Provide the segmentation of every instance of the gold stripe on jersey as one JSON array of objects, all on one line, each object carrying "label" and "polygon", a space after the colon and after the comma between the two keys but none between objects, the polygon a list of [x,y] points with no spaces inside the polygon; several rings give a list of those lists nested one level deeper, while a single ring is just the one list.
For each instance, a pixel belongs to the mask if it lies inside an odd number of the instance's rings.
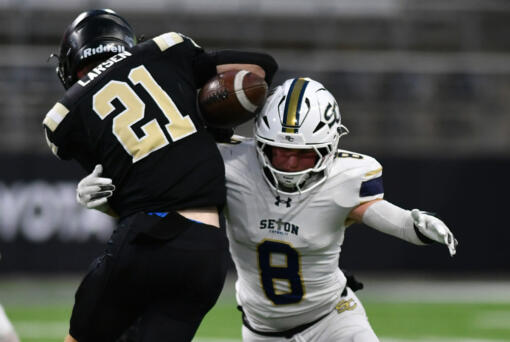
[{"label": "gold stripe on jersey", "polygon": [[161,51],[164,51],[171,47],[180,43],[183,42],[183,37],[177,33],[175,32],[170,32],[161,35],[157,37],[153,38],[154,42],[157,44]]},{"label": "gold stripe on jersey", "polygon": [[382,168],[382,167],[375,170],[368,172],[365,174],[365,177],[368,177],[373,176],[380,173],[381,171],[382,173]]},{"label": "gold stripe on jersey", "polygon": [[285,108],[283,121],[284,125],[283,132],[286,133],[297,133],[299,124],[299,111],[303,97],[304,90],[309,81],[303,78],[297,78],[292,84],[287,97]]},{"label": "gold stripe on jersey", "polygon": [[46,141],[53,154],[59,158],[60,159],[59,155],[58,154],[58,148],[54,143],[50,141],[46,130],[44,130],[45,136]]},{"label": "gold stripe on jersey", "polygon": [[57,102],[54,106],[47,114],[44,120],[43,121],[43,125],[44,125],[53,132],[55,131],[58,126],[67,115],[69,111],[65,106],[60,103]]}]

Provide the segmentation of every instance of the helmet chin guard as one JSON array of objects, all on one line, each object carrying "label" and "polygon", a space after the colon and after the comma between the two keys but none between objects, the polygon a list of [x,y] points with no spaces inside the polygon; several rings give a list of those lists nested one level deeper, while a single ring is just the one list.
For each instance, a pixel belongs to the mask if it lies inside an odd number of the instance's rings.
[{"label": "helmet chin guard", "polygon": [[[305,193],[315,188],[326,180],[329,169],[335,157],[340,137],[349,132],[341,123],[341,118],[338,104],[330,92],[320,83],[308,78],[294,78],[286,81],[272,92],[257,119],[254,134],[257,141],[257,152],[259,161],[263,169],[265,178],[270,187],[280,193],[288,194]],[[317,161],[313,167],[298,172],[287,172],[276,169],[272,164],[271,159],[272,147],[277,147],[293,149],[313,149],[317,155]]]}]

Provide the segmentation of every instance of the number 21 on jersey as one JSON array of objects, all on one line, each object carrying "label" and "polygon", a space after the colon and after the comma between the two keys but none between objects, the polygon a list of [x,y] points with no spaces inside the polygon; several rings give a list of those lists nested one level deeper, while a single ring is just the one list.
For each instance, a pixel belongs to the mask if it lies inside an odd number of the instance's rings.
[{"label": "number 21 on jersey", "polygon": [[163,127],[154,119],[145,124],[141,128],[144,134],[140,139],[133,130],[132,126],[144,118],[145,110],[145,104],[128,83],[114,80],[110,81],[93,96],[93,111],[103,120],[115,110],[112,102],[117,98],[126,109],[114,117],[112,127],[113,133],[126,152],[132,156],[133,164],[170,143],[162,130],[166,130],[173,142],[177,141],[190,135],[197,131],[189,115],[182,115],[171,98],[160,86],[144,66],[140,65],[129,72],[128,78],[133,85],[141,85],[153,99],[169,122]]},{"label": "number 21 on jersey", "polygon": [[[299,254],[290,244],[277,241],[266,240],[257,246],[258,257],[262,287],[267,297],[276,305],[294,304],[300,302],[304,295],[304,287],[301,277],[300,261]],[[273,262],[279,257],[286,261],[280,264]],[[285,287],[287,291],[277,290]]]}]

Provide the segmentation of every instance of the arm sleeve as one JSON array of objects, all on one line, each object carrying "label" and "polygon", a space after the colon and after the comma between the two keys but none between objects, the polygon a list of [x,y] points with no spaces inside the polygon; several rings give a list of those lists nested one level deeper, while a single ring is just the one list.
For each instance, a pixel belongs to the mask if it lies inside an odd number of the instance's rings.
[{"label": "arm sleeve", "polygon": [[[270,85],[275,74],[278,68],[278,64],[273,57],[265,53],[229,50],[217,50],[219,51],[208,52],[198,55],[195,63],[195,67],[198,72],[210,71],[213,66],[214,70],[214,74],[216,74],[216,66],[224,64],[253,64],[258,65],[263,68],[266,74],[265,79],[266,83]],[[209,75],[202,84],[214,75]]]},{"label": "arm sleeve", "polygon": [[384,200],[376,202],[368,207],[362,218],[362,222],[368,226],[382,232],[396,237],[417,245],[424,245],[430,243],[431,240],[424,237],[415,227],[411,214],[409,210],[405,210]]}]

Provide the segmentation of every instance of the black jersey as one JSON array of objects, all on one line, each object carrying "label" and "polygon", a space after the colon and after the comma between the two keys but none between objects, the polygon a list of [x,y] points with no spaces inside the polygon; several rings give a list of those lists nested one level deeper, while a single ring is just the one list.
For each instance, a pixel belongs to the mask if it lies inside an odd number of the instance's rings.
[{"label": "black jersey", "polygon": [[121,217],[140,210],[151,211],[175,210],[195,207],[223,205],[225,198],[224,165],[212,137],[205,131],[196,107],[196,91],[209,79],[216,74],[216,65],[213,59],[190,39],[179,33],[167,33],[123,51],[97,66],[68,90],[65,95],[48,113],[43,121],[48,143],[54,154],[63,159],[76,159],[89,173],[97,163],[103,164],[105,177],[111,177],[117,188],[109,203]]}]

